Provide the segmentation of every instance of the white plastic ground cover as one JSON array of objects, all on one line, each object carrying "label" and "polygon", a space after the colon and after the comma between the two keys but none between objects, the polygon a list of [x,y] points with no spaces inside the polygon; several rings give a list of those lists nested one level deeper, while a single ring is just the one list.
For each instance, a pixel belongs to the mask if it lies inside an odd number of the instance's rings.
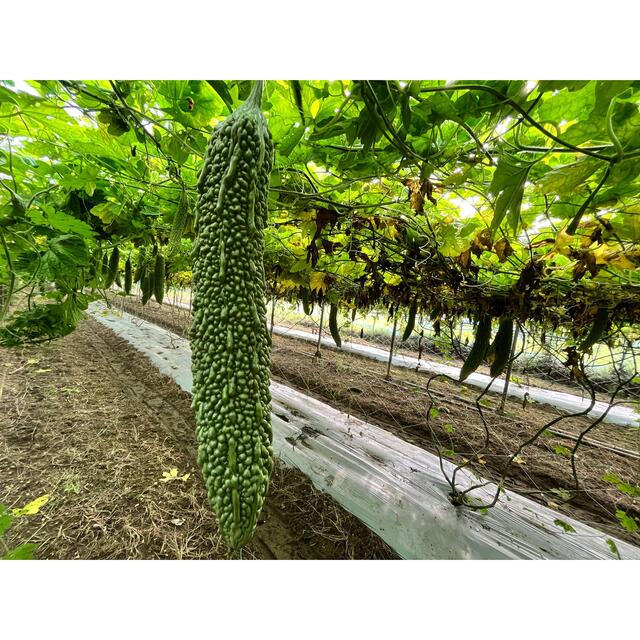
[{"label": "white plastic ground cover", "polygon": [[[437,457],[374,426],[336,410],[287,386],[271,382],[273,411],[274,451],[284,463],[296,467],[309,477],[317,488],[327,493],[387,542],[404,559],[614,559],[605,534],[525,498],[510,492],[484,514],[464,508],[454,507],[448,499],[449,487],[443,477]],[[101,302],[90,305],[91,315],[148,357],[159,370],[172,378],[186,391],[191,392],[190,348],[187,340],[132,315],[110,310]],[[621,558],[640,559],[640,548],[614,538]],[[461,472],[458,480],[461,489],[484,481]],[[491,484],[473,494],[486,501],[491,499],[496,486]],[[570,534],[553,522],[559,517],[576,530]],[[454,466],[444,460],[445,470],[450,474]]]},{"label": "white plastic ground cover", "polygon": [[[586,410],[590,404],[590,400],[576,395],[510,382],[507,395],[521,399],[527,394],[529,399],[573,413]],[[427,360],[423,360],[403,355],[395,355],[392,359],[392,365],[403,367],[430,374],[444,374],[458,380],[460,368]],[[627,406],[612,406],[602,421],[625,426],[640,426],[640,415]],[[390,352],[372,346],[342,341],[341,350],[374,359],[386,362]],[[274,333],[316,343],[319,337],[308,332],[274,325]],[[474,372],[463,383],[484,389],[491,380],[490,376]],[[597,402],[587,416],[595,418],[600,417],[609,407],[609,403]],[[495,379],[489,390],[500,394],[504,388],[504,380]],[[328,336],[321,338],[321,345],[337,350],[334,340]]]},{"label": "white plastic ground cover", "polygon": [[[576,395],[517,383],[511,381],[508,390],[508,395],[522,400],[527,393],[530,400],[552,406],[571,413],[583,411],[589,407],[591,400]],[[460,368],[428,360],[423,360],[403,355],[395,355],[392,359],[393,365],[412,369],[422,373],[433,374],[444,374],[458,380],[460,372]],[[625,426],[640,426],[640,415],[631,408],[622,406],[613,406],[602,421]],[[341,350],[384,362],[388,362],[389,352],[372,346],[343,341]],[[317,335],[301,330],[282,326],[274,325],[274,333],[288,337],[315,343],[318,339]],[[462,383],[484,389],[491,380],[490,376],[474,372]],[[587,416],[594,418],[600,417],[610,407],[608,403],[596,402]],[[505,382],[497,378],[492,384],[489,390],[498,393],[503,392]],[[322,336],[321,345],[328,348],[337,349],[335,342],[328,336]],[[177,301],[172,306],[189,309],[188,304]]]}]

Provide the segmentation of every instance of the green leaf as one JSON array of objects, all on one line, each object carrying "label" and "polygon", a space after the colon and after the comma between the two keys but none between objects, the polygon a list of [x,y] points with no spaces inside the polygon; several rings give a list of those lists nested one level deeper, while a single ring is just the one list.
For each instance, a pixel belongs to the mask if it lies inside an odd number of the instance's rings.
[{"label": "green leaf", "polygon": [[585,119],[591,112],[596,103],[594,91],[595,87],[594,81],[588,83],[580,89],[571,91],[567,89],[562,89],[559,93],[544,100],[536,110],[535,114],[537,120],[559,124],[562,120],[569,121],[576,119]]},{"label": "green leaf", "polygon": [[553,493],[559,497],[564,501],[566,501],[570,500],[572,496],[571,495],[568,491],[560,488],[553,488],[555,489],[551,489],[551,493]]},{"label": "green leaf", "polygon": [[539,91],[542,92],[552,91],[566,89],[571,92],[582,88],[590,81],[586,80],[545,80],[539,82],[538,87]]},{"label": "green leaf", "polygon": [[225,82],[221,80],[209,80],[207,81],[220,97],[231,112],[233,109],[233,99],[227,87]]},{"label": "green leaf", "polygon": [[29,218],[36,224],[41,225],[46,225],[61,232],[69,234],[76,234],[85,238],[93,238],[96,234],[90,226],[85,222],[74,217],[62,211],[50,210],[46,210],[46,216],[39,211],[32,209],[28,214]]},{"label": "green leaf", "polygon": [[121,208],[117,203],[107,201],[92,207],[91,214],[96,216],[106,224],[110,224],[120,214]]},{"label": "green leaf", "polygon": [[602,480],[616,486],[618,490],[627,495],[634,497],[640,497],[640,487],[635,485],[630,484],[623,481],[615,474],[611,473],[607,473],[603,475]]},{"label": "green leaf", "polygon": [[166,146],[166,150],[177,163],[177,164],[182,165],[186,162],[190,154],[190,150],[186,146],[181,136],[177,135],[171,136],[167,145]]},{"label": "green leaf", "polygon": [[566,457],[571,457],[571,450],[566,447],[562,445],[555,445],[554,450],[554,452],[558,455],[560,455]]},{"label": "green leaf", "polygon": [[501,156],[491,182],[490,191],[496,198],[494,209],[494,214],[490,228],[493,234],[499,229],[504,219],[508,214],[508,221],[513,233],[517,232],[520,219],[520,210],[524,191],[524,187],[527,177],[532,165],[506,154]]},{"label": "green leaf", "polygon": [[621,556],[618,549],[616,544],[615,543],[611,538],[606,538],[606,542],[609,547],[614,555],[619,559],[621,559]]},{"label": "green leaf", "polygon": [[0,504],[0,536],[2,536],[7,529],[11,526],[13,519],[7,508],[3,505]]},{"label": "green leaf", "polygon": [[19,546],[10,551],[3,556],[2,557],[3,560],[29,560],[33,559],[36,545],[31,543],[27,543]]},{"label": "green leaf", "polygon": [[625,511],[621,510],[616,510],[616,516],[620,523],[623,528],[630,533],[635,533],[638,529],[638,524],[635,518],[628,515]]},{"label": "green leaf", "polygon": [[574,528],[568,523],[564,521],[559,519],[555,519],[554,524],[562,528],[565,532],[570,533],[574,533],[576,532]]},{"label": "green leaf", "polygon": [[596,171],[602,166],[604,166],[604,162],[590,157],[585,157],[573,163],[557,167],[548,172],[541,178],[536,181],[536,191],[545,194],[551,194],[566,195],[571,194],[577,189]]},{"label": "green leaf", "polygon": [[281,155],[288,157],[304,135],[304,126],[295,127],[295,125],[283,139],[278,147],[278,150]]}]

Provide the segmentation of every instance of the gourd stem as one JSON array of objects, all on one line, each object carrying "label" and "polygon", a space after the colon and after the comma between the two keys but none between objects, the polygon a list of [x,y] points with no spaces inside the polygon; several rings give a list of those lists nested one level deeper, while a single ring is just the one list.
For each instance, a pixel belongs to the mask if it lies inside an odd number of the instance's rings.
[{"label": "gourd stem", "polygon": [[265,82],[264,80],[256,80],[253,84],[251,91],[246,103],[258,109],[262,108],[261,107],[262,95],[263,89]]}]

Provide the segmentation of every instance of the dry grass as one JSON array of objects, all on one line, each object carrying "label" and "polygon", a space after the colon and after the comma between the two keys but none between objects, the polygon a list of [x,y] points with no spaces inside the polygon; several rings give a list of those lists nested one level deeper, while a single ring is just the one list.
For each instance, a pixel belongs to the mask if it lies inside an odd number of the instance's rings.
[{"label": "dry grass", "polygon": [[[189,396],[153,368],[144,357],[99,324],[87,320],[73,335],[45,347],[0,352],[3,410],[0,419],[0,503],[16,508],[45,493],[51,498],[37,515],[17,519],[7,535],[9,544],[36,543],[38,558],[126,559],[323,558],[389,558],[395,556],[381,540],[327,496],[319,493],[301,473],[288,469],[276,469],[261,523],[251,544],[231,555],[218,533],[216,520],[208,505],[205,489],[195,462],[195,432]],[[163,474],[173,468],[189,478],[163,481]]]}]

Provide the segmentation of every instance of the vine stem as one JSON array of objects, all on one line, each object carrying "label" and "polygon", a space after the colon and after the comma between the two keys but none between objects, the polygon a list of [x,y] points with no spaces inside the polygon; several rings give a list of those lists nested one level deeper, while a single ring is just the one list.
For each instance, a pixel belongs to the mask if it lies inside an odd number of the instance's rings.
[{"label": "vine stem", "polygon": [[316,352],[314,355],[315,358],[320,358],[321,354],[320,350],[322,330],[324,311],[324,301],[320,304],[321,312],[318,331],[318,339],[316,347]]},{"label": "vine stem", "polygon": [[10,276],[9,287],[2,310],[2,315],[0,316],[0,320],[4,320],[6,317],[13,292],[15,284],[15,275],[9,250],[3,231],[0,228],[0,238],[8,265]]},{"label": "vine stem", "polygon": [[396,309],[394,316],[394,321],[393,325],[389,355],[386,372],[385,379],[388,381],[392,379],[390,373],[393,356],[395,339],[396,334],[398,314]]},{"label": "vine stem", "polygon": [[577,229],[582,217],[589,206],[605,183],[610,173],[612,164],[610,164],[606,169],[601,180],[585,201],[567,227],[566,232],[569,235],[574,235]]},{"label": "vine stem", "polygon": [[516,322],[516,325],[513,337],[510,356],[505,375],[505,380],[500,404],[498,409],[498,413],[503,414],[506,402],[511,376],[512,369],[517,342],[519,338],[519,326]]},{"label": "vine stem", "polygon": [[522,108],[517,102],[493,88],[485,85],[473,84],[461,84],[457,85],[434,87],[427,87],[420,90],[421,93],[437,92],[448,92],[468,90],[471,91],[481,91],[489,93],[509,105],[534,127],[546,136],[553,140],[558,144],[568,149],[600,159],[610,162],[612,158],[596,152],[590,151],[585,148],[580,148],[565,141],[548,131]]}]

